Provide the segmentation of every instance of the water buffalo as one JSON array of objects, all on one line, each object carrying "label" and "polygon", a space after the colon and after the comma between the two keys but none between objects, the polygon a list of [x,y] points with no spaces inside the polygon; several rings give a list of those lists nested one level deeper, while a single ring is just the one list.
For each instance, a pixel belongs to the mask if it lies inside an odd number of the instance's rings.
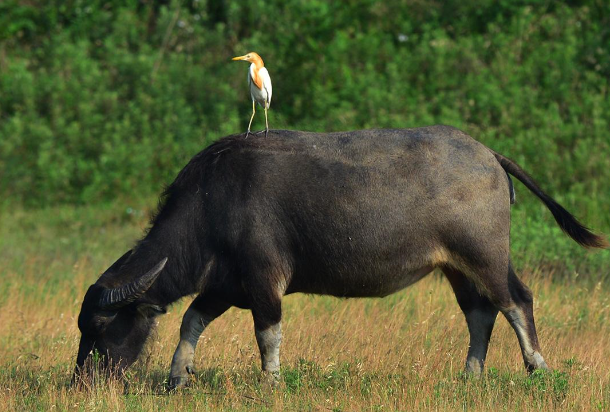
[{"label": "water buffalo", "polygon": [[481,374],[497,312],[501,310],[516,332],[527,371],[547,367],[541,355],[533,317],[532,292],[518,279],[511,264],[509,249],[511,186],[509,174],[517,178],[549,208],[561,228],[583,247],[608,247],[606,239],[592,233],[542,190],[518,165],[454,128],[445,125],[412,129],[370,130],[327,134],[272,130],[267,137],[236,135],[221,139],[195,156],[167,189],[147,235],[103,273],[85,294],[77,324],[82,334],[77,358],[75,378],[91,377],[87,359],[97,350],[102,368],[123,370],[137,359],[155,323],[154,317],[165,312],[168,305],[187,295],[197,295],[184,316],[170,374],[170,387],[185,385],[192,370],[195,347],[205,327],[232,306],[251,310],[264,373],[273,381],[280,373],[279,349],[281,340],[282,296],[297,292],[347,297],[383,297],[407,287],[439,267],[445,274],[465,315],[471,339],[465,369],[476,375]]}]

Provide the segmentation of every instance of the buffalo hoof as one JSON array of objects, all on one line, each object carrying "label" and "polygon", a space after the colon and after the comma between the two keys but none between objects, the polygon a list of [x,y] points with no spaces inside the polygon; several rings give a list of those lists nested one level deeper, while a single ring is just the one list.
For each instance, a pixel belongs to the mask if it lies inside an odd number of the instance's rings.
[{"label": "buffalo hoof", "polygon": [[176,377],[170,377],[167,386],[167,390],[172,391],[177,390],[177,389],[186,387],[189,381],[189,377],[187,376],[178,376]]},{"label": "buffalo hoof", "polygon": [[167,388],[169,391],[173,391],[177,389],[186,387],[188,385],[190,378],[188,377],[194,373],[193,368],[187,365],[186,370],[188,374],[180,376],[170,376],[168,381]]},{"label": "buffalo hoof", "polygon": [[275,371],[277,372],[263,372],[262,378],[261,379],[261,383],[266,386],[268,386],[272,388],[276,388],[281,385],[281,380],[279,371]]}]

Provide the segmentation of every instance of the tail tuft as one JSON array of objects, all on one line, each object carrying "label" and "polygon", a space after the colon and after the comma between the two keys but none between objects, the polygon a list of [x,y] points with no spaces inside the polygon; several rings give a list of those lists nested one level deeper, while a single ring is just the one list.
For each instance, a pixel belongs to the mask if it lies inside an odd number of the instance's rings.
[{"label": "tail tuft", "polygon": [[581,246],[589,248],[600,248],[605,249],[610,248],[610,244],[606,238],[600,235],[595,234],[588,228],[578,221],[572,214],[551,198],[547,196],[547,199],[542,199],[553,215],[555,219],[563,231]]}]

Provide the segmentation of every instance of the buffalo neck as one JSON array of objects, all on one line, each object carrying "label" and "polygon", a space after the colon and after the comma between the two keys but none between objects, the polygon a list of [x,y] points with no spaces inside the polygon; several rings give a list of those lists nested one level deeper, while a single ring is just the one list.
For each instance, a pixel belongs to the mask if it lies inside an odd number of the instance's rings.
[{"label": "buffalo neck", "polygon": [[120,286],[133,281],[144,274],[167,257],[167,263],[156,280],[138,301],[164,306],[173,303],[182,297],[197,292],[198,277],[193,275],[203,273],[201,250],[197,245],[195,230],[196,225],[195,219],[201,217],[190,203],[172,202],[166,202],[157,215],[153,220],[152,226],[147,234],[136,246],[120,267],[115,270],[111,270],[116,264],[100,277],[97,283],[107,288]]}]

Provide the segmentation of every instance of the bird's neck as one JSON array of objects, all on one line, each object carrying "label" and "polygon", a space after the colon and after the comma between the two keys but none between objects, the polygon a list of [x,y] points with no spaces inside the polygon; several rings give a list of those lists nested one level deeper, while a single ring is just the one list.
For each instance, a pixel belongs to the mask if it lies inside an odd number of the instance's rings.
[{"label": "bird's neck", "polygon": [[257,70],[259,70],[264,67],[264,63],[261,57],[256,57],[251,60],[251,61]]}]

